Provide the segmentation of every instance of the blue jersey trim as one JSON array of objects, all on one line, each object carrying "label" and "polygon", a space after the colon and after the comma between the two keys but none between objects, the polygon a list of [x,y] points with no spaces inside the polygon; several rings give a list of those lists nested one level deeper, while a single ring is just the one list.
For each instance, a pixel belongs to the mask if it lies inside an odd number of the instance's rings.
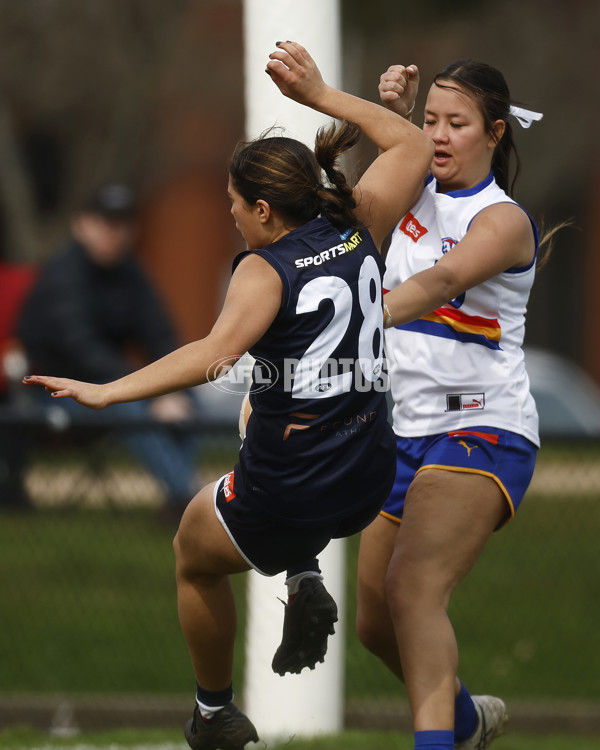
[{"label": "blue jersey trim", "polygon": [[[493,173],[491,171],[486,178],[472,188],[458,190],[445,193],[443,193],[449,197],[454,198],[468,197],[476,194],[480,192],[490,185],[494,179]],[[436,180],[436,192],[440,193],[439,184]]]},{"label": "blue jersey trim", "polygon": [[525,266],[515,267],[507,270],[506,273],[519,273],[527,271],[535,264],[537,260],[540,240],[539,231],[535,222],[529,213],[523,207],[518,204],[516,204],[525,212],[530,221],[534,235],[535,247],[535,251],[534,256],[531,262]]}]

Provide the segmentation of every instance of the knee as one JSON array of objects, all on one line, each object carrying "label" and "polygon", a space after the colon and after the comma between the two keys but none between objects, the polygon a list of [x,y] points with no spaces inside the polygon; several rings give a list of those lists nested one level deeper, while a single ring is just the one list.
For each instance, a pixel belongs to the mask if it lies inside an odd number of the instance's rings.
[{"label": "knee", "polygon": [[182,551],[181,546],[181,541],[179,532],[179,528],[173,539],[173,548],[176,561],[180,560]]},{"label": "knee", "polygon": [[399,623],[407,612],[414,607],[416,598],[413,591],[404,578],[388,572],[385,582],[385,587],[387,599],[391,617],[394,622]]},{"label": "knee", "polygon": [[173,541],[173,545],[176,567],[176,579],[178,584],[191,584],[195,586],[205,586],[212,585],[230,571],[225,569],[218,557],[218,548],[211,544],[213,535],[209,527],[208,519],[204,513],[202,503],[195,502],[186,508]]},{"label": "knee", "polygon": [[367,604],[359,605],[357,609],[356,622],[356,630],[359,641],[367,650],[376,655],[379,656],[384,648],[383,644],[387,642],[391,635],[393,639],[393,629],[386,601],[375,601],[371,601]]},{"label": "knee", "polygon": [[356,631],[360,642],[366,649],[372,653],[377,654],[379,646],[381,642],[381,637],[380,628],[375,620],[367,615],[363,614],[359,611],[356,620]]},{"label": "knee", "polygon": [[176,579],[178,583],[185,576],[184,574],[186,569],[184,549],[185,551],[185,545],[183,544],[182,537],[180,530],[178,530],[173,540],[173,547],[175,559],[175,565]]},{"label": "knee", "polygon": [[176,565],[177,577],[188,575],[194,567],[195,555],[195,551],[197,548],[197,544],[186,520],[185,512],[173,540],[173,547]]},{"label": "knee", "polygon": [[403,575],[399,575],[397,571],[389,571],[385,581],[385,588],[391,618],[398,627],[402,628],[403,623],[410,621],[417,616],[430,616],[435,613],[447,610],[453,588],[445,571],[438,570],[434,568],[421,569],[417,566],[408,566],[404,568]]}]

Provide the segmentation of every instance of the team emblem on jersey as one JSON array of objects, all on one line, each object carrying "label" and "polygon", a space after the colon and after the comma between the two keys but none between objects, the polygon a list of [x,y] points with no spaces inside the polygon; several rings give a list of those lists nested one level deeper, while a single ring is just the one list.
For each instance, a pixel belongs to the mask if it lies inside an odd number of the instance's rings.
[{"label": "team emblem on jersey", "polygon": [[442,254],[446,254],[448,252],[457,244],[457,240],[449,237],[444,237],[446,238],[442,238]]},{"label": "team emblem on jersey", "polygon": [[401,231],[416,243],[422,236],[428,232],[427,228],[420,224],[419,222],[411,212],[408,212],[399,225],[399,230]]}]

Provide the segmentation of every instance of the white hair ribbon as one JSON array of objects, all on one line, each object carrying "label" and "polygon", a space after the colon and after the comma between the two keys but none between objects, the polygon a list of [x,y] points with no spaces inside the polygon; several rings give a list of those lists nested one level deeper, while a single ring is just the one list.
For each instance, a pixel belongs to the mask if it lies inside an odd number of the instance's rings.
[{"label": "white hair ribbon", "polygon": [[511,105],[509,110],[511,115],[515,117],[523,128],[529,128],[534,121],[538,121],[543,118],[543,114],[515,106]]}]

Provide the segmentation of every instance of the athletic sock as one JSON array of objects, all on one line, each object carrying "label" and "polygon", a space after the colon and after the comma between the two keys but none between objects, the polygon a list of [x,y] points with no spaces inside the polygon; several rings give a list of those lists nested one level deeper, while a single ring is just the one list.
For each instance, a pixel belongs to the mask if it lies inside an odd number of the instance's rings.
[{"label": "athletic sock", "polygon": [[322,582],[323,578],[320,569],[316,558],[307,563],[288,569],[285,582],[287,589],[289,603],[298,592],[300,583],[304,578],[311,577],[318,577]]},{"label": "athletic sock", "polygon": [[209,722],[214,716],[215,713],[223,708],[233,701],[233,691],[231,685],[223,691],[209,691],[204,689],[197,684],[196,700],[202,719]]},{"label": "athletic sock", "polygon": [[414,732],[414,746],[415,750],[454,750],[454,732],[451,730],[431,730],[427,731]]},{"label": "athletic sock", "polygon": [[465,686],[461,684],[461,689],[455,699],[455,741],[459,743],[471,737],[477,728],[478,720],[478,715],[472,698]]}]

